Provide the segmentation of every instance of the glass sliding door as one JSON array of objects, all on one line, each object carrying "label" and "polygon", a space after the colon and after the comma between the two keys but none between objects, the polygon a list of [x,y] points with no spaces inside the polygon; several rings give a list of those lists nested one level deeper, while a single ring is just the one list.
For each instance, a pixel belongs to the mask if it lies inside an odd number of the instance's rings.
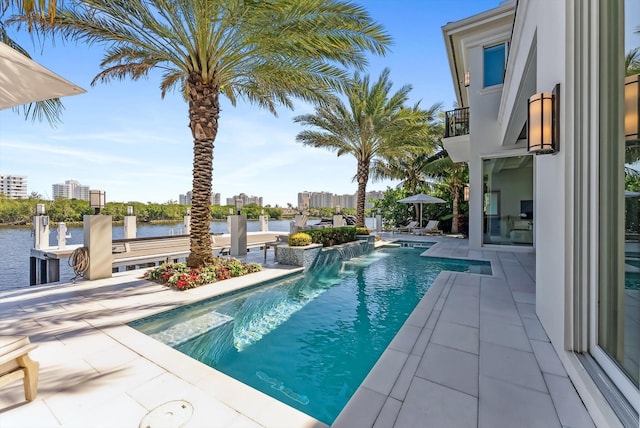
[{"label": "glass sliding door", "polygon": [[483,198],[483,244],[533,246],[534,211],[533,192],[533,165],[532,156],[526,155],[522,156],[483,159],[483,168],[484,191]]},{"label": "glass sliding door", "polygon": [[600,168],[599,187],[599,272],[596,309],[596,350],[591,350],[594,356],[631,403],[638,402],[640,343],[640,140],[638,134],[638,77],[640,73],[640,0],[625,0],[609,4],[602,9],[603,23],[601,34],[600,130],[599,163]]}]

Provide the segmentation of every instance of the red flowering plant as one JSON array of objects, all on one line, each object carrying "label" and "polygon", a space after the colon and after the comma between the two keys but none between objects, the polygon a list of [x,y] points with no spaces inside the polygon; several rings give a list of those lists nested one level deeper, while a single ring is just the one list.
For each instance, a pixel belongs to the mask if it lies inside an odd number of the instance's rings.
[{"label": "red flowering plant", "polygon": [[263,268],[257,263],[246,263],[237,259],[229,258],[217,257],[212,264],[201,268],[188,268],[185,263],[166,263],[159,266],[148,271],[144,274],[144,278],[180,290],[185,290],[197,287],[233,277],[241,276],[246,274],[260,271]]}]

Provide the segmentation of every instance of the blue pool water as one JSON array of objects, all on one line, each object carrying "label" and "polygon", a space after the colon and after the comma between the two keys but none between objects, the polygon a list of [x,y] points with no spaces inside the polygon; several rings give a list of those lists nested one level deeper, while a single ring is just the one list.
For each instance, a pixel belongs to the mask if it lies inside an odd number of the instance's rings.
[{"label": "blue pool water", "polygon": [[490,262],[420,257],[425,248],[398,247],[382,249],[346,262],[338,262],[325,267],[264,284],[248,291],[206,300],[131,323],[133,327],[171,346],[188,355],[328,424],[333,422],[441,270],[447,270],[491,274]]}]

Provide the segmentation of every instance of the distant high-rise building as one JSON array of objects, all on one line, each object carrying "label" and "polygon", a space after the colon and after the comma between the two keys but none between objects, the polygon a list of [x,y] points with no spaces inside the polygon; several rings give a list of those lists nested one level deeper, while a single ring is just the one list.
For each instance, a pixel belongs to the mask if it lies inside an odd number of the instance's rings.
[{"label": "distant high-rise building", "polygon": [[356,198],[354,194],[345,194],[343,195],[335,195],[334,198],[334,206],[339,206],[342,208],[356,208]]},{"label": "distant high-rise building", "polygon": [[[357,200],[357,193],[353,194],[347,194],[339,195],[322,191],[324,192],[302,192],[298,193],[298,209],[304,205],[311,208],[330,208],[338,206],[342,208],[356,208]],[[365,208],[373,208],[373,203],[369,200],[374,198],[381,199],[384,197],[384,192],[380,191],[371,191],[366,193]]]},{"label": "distant high-rise building", "polygon": [[212,205],[219,206],[221,205],[221,194],[219,193],[213,193],[212,196]]},{"label": "distant high-rise building", "polygon": [[240,198],[243,202],[243,205],[251,204],[253,203],[259,206],[263,206],[263,197],[253,196],[249,196],[244,193],[240,193],[239,195],[235,195],[231,198],[226,198],[226,205],[231,206],[235,206],[235,200]]},{"label": "distant high-rise building", "polygon": [[309,208],[310,204],[310,198],[311,192],[302,192],[298,193],[298,210],[303,211]]},{"label": "distant high-rise building", "polygon": [[78,181],[74,180],[66,180],[64,184],[52,184],[52,190],[53,198],[63,197],[69,199],[73,199],[84,200],[89,201],[89,193],[90,187],[85,185],[81,185]]},{"label": "distant high-rise building", "polygon": [[310,201],[309,208],[329,208],[334,206],[334,194],[332,193],[326,192],[312,192],[310,196]]},{"label": "distant high-rise building", "polygon": [[187,194],[180,194],[179,197],[179,204],[184,205],[191,205],[192,203],[192,193],[193,192],[189,191],[185,193]]},{"label": "distant high-rise building", "polygon": [[27,176],[5,175],[0,175],[0,193],[11,199],[22,199],[28,197],[27,192]]}]

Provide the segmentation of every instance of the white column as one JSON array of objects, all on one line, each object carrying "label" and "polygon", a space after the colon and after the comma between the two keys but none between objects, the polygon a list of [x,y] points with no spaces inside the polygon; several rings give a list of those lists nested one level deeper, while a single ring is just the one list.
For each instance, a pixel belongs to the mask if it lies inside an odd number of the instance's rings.
[{"label": "white column", "polygon": [[106,215],[85,215],[83,219],[84,246],[88,248],[89,258],[89,265],[87,270],[83,276],[87,279],[92,280],[104,278],[110,278],[112,275],[112,265],[113,261],[112,250],[112,216]]},{"label": "white column", "polygon": [[124,238],[127,239],[132,239],[136,238],[137,233],[136,216],[125,216],[124,219]]},{"label": "white column", "polygon": [[50,232],[49,225],[49,217],[45,215],[38,215],[33,217],[34,235],[34,248],[37,249],[47,248],[50,246],[49,241]]},{"label": "white column", "polygon": [[264,215],[260,215],[259,218],[260,231],[263,232],[268,232],[268,216]]},{"label": "white column", "polygon": [[58,242],[58,249],[62,249],[66,248],[66,238],[67,228],[65,223],[63,222],[59,222],[58,225],[57,234],[58,234],[57,238]]},{"label": "white column", "polygon": [[245,215],[231,215],[230,218],[230,256],[244,256],[247,252],[247,232],[246,223],[247,219]]}]

